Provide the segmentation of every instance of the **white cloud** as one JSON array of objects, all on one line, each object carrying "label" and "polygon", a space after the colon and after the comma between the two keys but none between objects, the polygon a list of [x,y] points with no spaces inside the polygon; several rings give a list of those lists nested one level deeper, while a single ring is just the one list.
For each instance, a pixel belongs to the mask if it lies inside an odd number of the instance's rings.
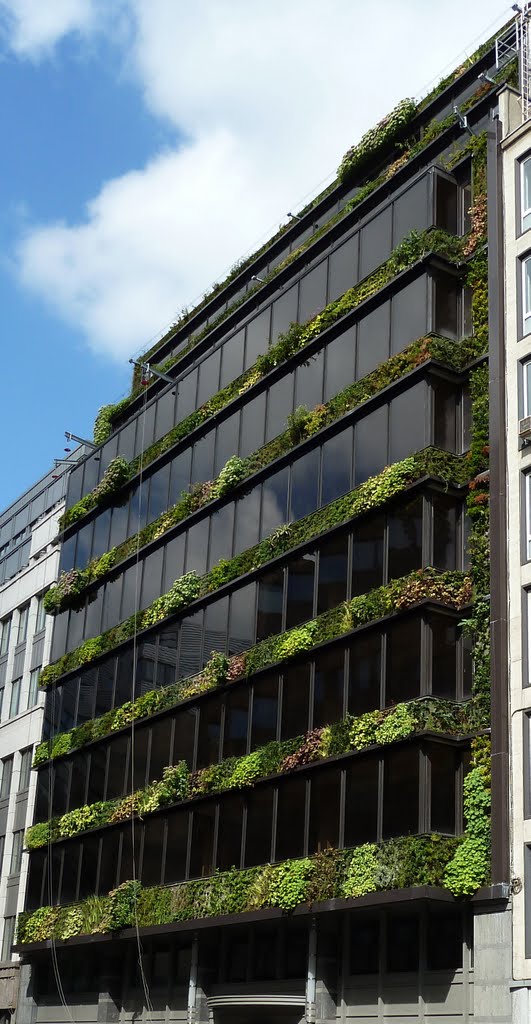
[{"label": "white cloud", "polygon": [[62,37],[73,32],[86,33],[94,26],[96,12],[94,0],[0,0],[0,25],[2,25],[10,47],[18,55],[26,57],[40,57],[45,52],[49,52]]},{"label": "white cloud", "polygon": [[[129,0],[134,42],[123,61],[139,80],[148,109],[171,123],[186,144],[157,156],[143,169],[108,182],[88,205],[83,223],[34,225],[19,241],[18,270],[24,284],[51,305],[63,319],[81,328],[91,346],[119,358],[146,345],[158,329],[169,322],[180,307],[191,302],[267,232],[271,232],[301,197],[334,171],[344,150],[401,98],[416,91],[455,58],[456,23],[460,41],[486,37],[489,19],[499,18],[498,0],[483,0],[481,25],[476,11],[466,11],[454,0],[441,7],[421,4],[420,0],[384,1],[375,8],[348,0],[271,0],[266,4],[249,4],[248,0],[197,0],[191,5],[170,0]],[[85,8],[83,1],[52,0],[60,7]]]}]

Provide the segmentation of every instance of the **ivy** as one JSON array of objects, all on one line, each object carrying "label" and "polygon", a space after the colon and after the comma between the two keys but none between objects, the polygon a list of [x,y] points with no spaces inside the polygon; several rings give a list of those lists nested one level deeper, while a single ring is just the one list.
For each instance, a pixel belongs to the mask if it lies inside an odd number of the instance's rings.
[{"label": "ivy", "polygon": [[203,795],[241,789],[254,784],[257,780],[275,774],[288,772],[307,764],[335,755],[363,749],[373,745],[387,745],[424,730],[464,735],[469,731],[471,721],[477,727],[473,704],[459,704],[431,698],[418,700],[354,717],[349,714],[344,720],[310,731],[304,735],[280,742],[273,741],[247,755],[229,758],[191,773],[184,761],[164,769],[162,780],[152,782],[146,787],[126,797],[83,806],[51,820],[33,825],[27,830],[25,840],[28,849],[35,849],[54,841],[109,824],[125,820],[135,814],[141,816],[183,800]]},{"label": "ivy", "polygon": [[490,811],[491,804],[490,743],[488,738],[484,736],[472,740],[472,767],[464,780],[464,812],[466,824],[466,831],[452,859],[445,870],[444,883],[455,896],[470,895],[489,881],[491,834]]}]

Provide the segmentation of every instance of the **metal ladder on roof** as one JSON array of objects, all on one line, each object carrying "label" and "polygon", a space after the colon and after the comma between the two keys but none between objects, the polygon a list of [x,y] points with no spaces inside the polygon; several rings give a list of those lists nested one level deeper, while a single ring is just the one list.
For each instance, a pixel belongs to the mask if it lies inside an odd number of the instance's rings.
[{"label": "metal ladder on roof", "polygon": [[531,2],[526,2],[521,7],[514,5],[516,16],[514,21],[496,40],[496,69],[502,69],[515,58],[519,58],[519,81],[522,105],[522,122],[527,121],[531,116],[531,57],[530,52],[531,34],[530,30],[531,8]]}]

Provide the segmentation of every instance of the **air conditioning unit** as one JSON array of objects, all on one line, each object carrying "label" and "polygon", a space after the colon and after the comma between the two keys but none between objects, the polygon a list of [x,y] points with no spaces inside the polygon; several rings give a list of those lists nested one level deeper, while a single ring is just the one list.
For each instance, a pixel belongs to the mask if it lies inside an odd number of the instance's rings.
[{"label": "air conditioning unit", "polygon": [[531,441],[531,415],[519,420],[519,436],[522,441]]}]

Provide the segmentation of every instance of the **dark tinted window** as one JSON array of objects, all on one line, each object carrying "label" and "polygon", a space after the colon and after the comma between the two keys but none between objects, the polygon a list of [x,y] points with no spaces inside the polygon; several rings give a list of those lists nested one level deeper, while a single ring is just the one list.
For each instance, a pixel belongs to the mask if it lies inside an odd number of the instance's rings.
[{"label": "dark tinted window", "polygon": [[325,258],[322,262],[303,277],[300,283],[299,300],[299,321],[303,323],[310,319],[325,306],[326,302],[327,282],[327,261]]},{"label": "dark tinted window", "polygon": [[407,575],[411,570],[422,567],[422,498],[418,496],[408,501],[396,506],[390,512],[388,518],[389,535],[388,540],[388,578],[392,579]]},{"label": "dark tinted window", "polygon": [[391,251],[392,245],[392,209],[390,205],[369,222],[361,231],[361,245],[360,278],[364,278],[387,259]]},{"label": "dark tinted window", "polygon": [[225,702],[225,713],[223,747],[223,758],[240,756],[246,753],[247,745],[249,689],[247,685],[236,688],[226,695]]},{"label": "dark tinted window", "polygon": [[259,580],[258,591],[257,624],[256,635],[258,641],[282,630],[282,611],[284,570],[280,568],[267,573]]},{"label": "dark tinted window", "polygon": [[245,866],[251,866],[269,861],[271,856],[271,840],[273,791],[272,787],[260,787],[254,791],[250,792],[247,798],[247,816],[245,858]]},{"label": "dark tinted window", "polygon": [[455,750],[440,744],[432,744],[430,751],[431,787],[431,830],[454,834],[456,827],[456,817],[455,796],[457,763]]},{"label": "dark tinted window", "polygon": [[371,631],[359,636],[350,647],[349,691],[348,704],[348,709],[351,714],[358,715],[380,707],[381,649],[381,637],[379,631]]},{"label": "dark tinted window", "polygon": [[402,351],[415,340],[427,333],[427,276],[422,275],[394,295],[392,300],[391,331],[391,355]]},{"label": "dark tinted window", "polygon": [[314,728],[339,720],[343,714],[344,676],[344,648],[334,648],[319,655],[315,661],[314,694],[313,723]]},{"label": "dark tinted window", "polygon": [[386,406],[382,406],[356,424],[355,433],[354,486],[356,486],[382,470],[387,463],[387,425],[388,411]]},{"label": "dark tinted window", "polygon": [[340,604],[346,597],[348,562],[348,535],[332,537],[320,547],[319,556],[319,562],[317,615]]},{"label": "dark tinted window", "polygon": [[214,868],[213,859],[213,848],[216,806],[213,802],[207,802],[194,808],[192,819],[192,834],[190,868],[190,877],[199,877],[211,874]]},{"label": "dark tinted window", "polygon": [[277,827],[275,859],[282,860],[293,857],[298,857],[304,855],[305,829],[305,802],[306,782],[304,778],[298,778],[285,781],[278,787],[277,820]]},{"label": "dark tinted window", "polygon": [[328,302],[332,301],[338,298],[356,283],[358,275],[358,234],[356,234],[347,241],[330,255],[329,262]]},{"label": "dark tinted window", "polygon": [[245,457],[255,451],[263,445],[264,441],[265,417],[266,394],[262,393],[242,408],[241,418],[240,449],[240,456]]},{"label": "dark tinted window", "polygon": [[340,786],[340,772],[336,769],[330,769],[325,771],[311,774],[310,814],[308,852],[311,853],[333,848],[337,849],[339,842]]},{"label": "dark tinted window", "polygon": [[298,665],[284,671],[283,678],[281,724],[281,739],[291,738],[303,733],[308,729],[310,680],[310,671],[309,664]]},{"label": "dark tinted window", "polygon": [[217,866],[221,871],[240,866],[241,856],[242,827],[243,817],[243,798],[239,794],[225,799],[220,808],[218,831],[217,858]]},{"label": "dark tinted window", "polygon": [[311,618],[313,613],[313,603],[315,564],[316,556],[312,551],[289,562],[287,568],[287,596],[286,629],[294,626]]},{"label": "dark tinted window", "polygon": [[224,344],[222,348],[220,386],[222,388],[239,376],[243,370],[244,346],[244,331],[241,330]]},{"label": "dark tinted window", "polygon": [[326,402],[349,386],[355,380],[355,363],[356,327],[351,327],[327,345],[325,352],[326,365],[324,391],[324,401]]},{"label": "dark tinted window", "polygon": [[388,300],[363,317],[358,326],[357,357],[357,378],[363,378],[389,357],[390,302]]},{"label": "dark tinted window", "polygon": [[387,928],[387,969],[391,972],[412,972],[418,970],[419,950],[419,920],[417,916],[411,915],[399,915],[389,918]]},{"label": "dark tinted window", "polygon": [[324,505],[350,490],[351,486],[351,473],[353,438],[352,428],[347,428],[324,442],[322,449],[322,472],[321,505]]},{"label": "dark tinted window", "polygon": [[188,812],[182,811],[176,811],[169,815],[167,822],[167,831],[166,852],[164,874],[164,883],[167,884],[181,880],[185,877],[186,863],[186,855],[188,839]]},{"label": "dark tinted window", "polygon": [[269,389],[267,397],[267,412],[265,442],[269,441],[285,430],[288,416],[293,411],[293,378],[292,374],[287,374],[274,383]]},{"label": "dark tinted window", "polygon": [[438,447],[453,452],[457,451],[456,442],[457,392],[453,385],[443,381],[438,381],[433,385],[434,401],[434,444]]},{"label": "dark tinted window", "polygon": [[324,356],[322,350],[310,357],[308,361],[297,367],[295,377],[295,408],[303,405],[310,409],[321,403],[323,399]]},{"label": "dark tinted window", "polygon": [[458,513],[455,500],[444,495],[434,495],[432,499],[433,517],[433,564],[439,569],[450,570],[458,568],[457,551],[457,531]]},{"label": "dark tinted window", "polygon": [[211,763],[218,761],[221,726],[221,697],[211,697],[201,703],[200,710],[198,743],[197,750],[197,768],[202,767]]},{"label": "dark tinted window", "polygon": [[350,936],[350,972],[357,975],[362,974],[378,974],[379,964],[380,931],[378,918],[360,919],[358,915],[352,917]]},{"label": "dark tinted window", "polygon": [[251,722],[251,750],[262,746],[276,738],[278,706],[278,674],[263,676],[255,682],[253,689],[252,715]]},{"label": "dark tinted window", "polygon": [[245,365],[245,369],[253,365],[259,355],[267,351],[269,343],[270,315],[270,307],[260,313],[247,325],[246,334]]},{"label": "dark tinted window", "polygon": [[385,751],[383,809],[383,838],[387,839],[399,835],[405,835],[418,832],[419,788],[419,751],[414,747],[409,746],[401,749],[389,750]]},{"label": "dark tinted window", "polygon": [[460,911],[447,911],[428,914],[427,929],[427,970],[456,970],[461,968],[463,964],[463,946],[462,923]]},{"label": "dark tinted window", "polygon": [[419,614],[409,618],[399,620],[389,626],[387,634],[387,654],[386,697],[385,702],[387,706],[411,699],[419,695],[420,691],[421,663],[420,665],[421,621]]},{"label": "dark tinted window", "polygon": [[302,518],[317,508],[318,481],[320,454],[318,449],[314,449],[292,465],[291,474],[291,483],[290,520],[297,520]]},{"label": "dark tinted window", "polygon": [[394,398],[390,405],[389,433],[390,437],[390,463],[396,462],[425,447],[427,441],[425,425],[426,421],[426,412],[427,392],[425,383],[421,382]]},{"label": "dark tinted window", "polygon": [[378,782],[379,766],[378,761],[375,757],[355,758],[347,767],[346,778],[345,825],[344,842],[345,847],[349,847],[359,845],[365,842],[374,842],[377,837],[378,813]]},{"label": "dark tinted window", "polygon": [[273,475],[262,484],[262,514],[260,534],[261,538],[268,537],[278,526],[288,522],[288,498],[289,468],[286,467]]},{"label": "dark tinted window", "polygon": [[458,628],[455,622],[443,616],[432,615],[430,619],[431,623],[432,651],[432,693],[440,698],[456,699],[456,665],[458,638]]},{"label": "dark tinted window", "polygon": [[383,564],[384,530],[385,521],[384,516],[380,514],[360,522],[354,527],[353,536],[352,579],[352,597],[363,594],[383,583]]}]

